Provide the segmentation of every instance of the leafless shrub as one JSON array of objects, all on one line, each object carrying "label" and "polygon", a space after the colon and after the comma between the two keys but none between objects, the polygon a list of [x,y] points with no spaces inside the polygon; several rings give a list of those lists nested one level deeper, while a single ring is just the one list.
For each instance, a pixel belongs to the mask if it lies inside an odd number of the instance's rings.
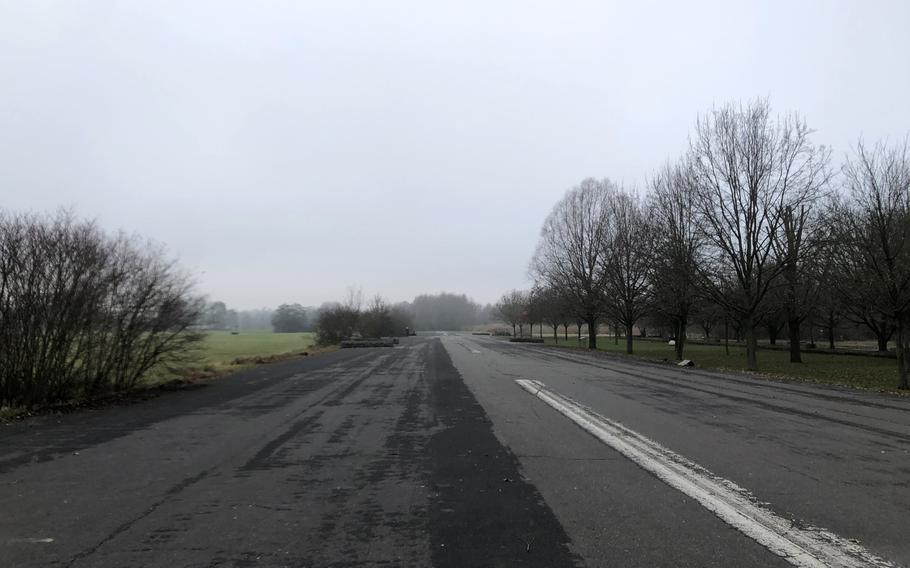
[{"label": "leafless shrub", "polygon": [[0,405],[31,406],[133,387],[154,367],[174,364],[188,356],[189,348],[201,337],[190,329],[199,316],[203,301],[193,294],[192,283],[156,246],[124,235],[108,236],[92,222],[80,221],[66,211],[51,217],[0,213]]}]

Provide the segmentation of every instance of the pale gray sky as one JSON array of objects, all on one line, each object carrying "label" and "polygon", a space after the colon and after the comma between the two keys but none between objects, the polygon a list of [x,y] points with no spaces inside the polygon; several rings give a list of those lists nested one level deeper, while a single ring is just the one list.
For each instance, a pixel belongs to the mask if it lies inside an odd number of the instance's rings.
[{"label": "pale gray sky", "polygon": [[398,301],[422,292],[457,291],[484,303],[526,282],[526,269],[544,216],[568,187],[591,175],[639,186],[653,169],[682,152],[697,114],[728,100],[770,96],[776,111],[799,110],[839,160],[858,136],[901,138],[910,128],[910,1],[471,2],[404,2],[0,0],[0,208],[41,211],[69,205],[108,228],[133,231],[158,239],[199,275],[200,289],[238,309],[337,299],[351,283]]}]

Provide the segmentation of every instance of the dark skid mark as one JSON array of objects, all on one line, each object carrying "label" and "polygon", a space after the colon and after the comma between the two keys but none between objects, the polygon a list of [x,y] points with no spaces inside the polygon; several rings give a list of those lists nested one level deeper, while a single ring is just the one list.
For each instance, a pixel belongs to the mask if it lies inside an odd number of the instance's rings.
[{"label": "dark skid mark", "polygon": [[439,340],[434,340],[428,354],[428,368],[431,402],[443,429],[432,436],[427,448],[431,471],[429,523],[433,565],[438,567],[491,566],[532,566],[549,567],[578,566],[582,561],[570,551],[568,536],[535,487],[523,479],[518,460],[509,449],[501,445],[493,433],[490,420],[462,379]]},{"label": "dark skid mark", "polygon": [[302,433],[309,430],[322,416],[323,412],[316,412],[316,413],[297,421],[289,428],[281,434],[264,445],[249,461],[239,468],[243,472],[267,469],[277,466],[272,459],[274,454],[280,450],[286,443],[295,438]]}]

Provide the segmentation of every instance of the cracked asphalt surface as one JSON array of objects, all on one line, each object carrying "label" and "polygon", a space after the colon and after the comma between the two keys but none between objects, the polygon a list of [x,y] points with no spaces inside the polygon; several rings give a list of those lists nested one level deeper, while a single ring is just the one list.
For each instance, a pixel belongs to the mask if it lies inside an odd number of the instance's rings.
[{"label": "cracked asphalt surface", "polygon": [[0,567],[277,566],[782,566],[786,563],[522,391],[514,382],[518,377],[539,380],[739,484],[794,522],[826,527],[899,564],[910,564],[910,540],[905,536],[910,509],[910,400],[680,369],[480,337],[449,335],[409,338],[393,349],[344,350],[323,356],[256,367],[193,389],[174,392],[141,403],[31,419],[0,427]]}]

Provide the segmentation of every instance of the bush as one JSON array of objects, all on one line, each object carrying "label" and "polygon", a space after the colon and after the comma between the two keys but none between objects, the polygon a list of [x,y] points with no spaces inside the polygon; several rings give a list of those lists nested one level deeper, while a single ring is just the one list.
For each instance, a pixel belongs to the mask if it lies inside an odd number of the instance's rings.
[{"label": "bush", "polygon": [[343,340],[352,337],[357,326],[360,316],[359,309],[348,306],[339,305],[320,312],[316,325],[316,344],[321,345],[334,345],[339,343]]},{"label": "bush", "polygon": [[78,221],[68,212],[49,217],[30,215],[14,216],[0,212],[0,405],[31,407],[135,386],[152,367],[174,363],[188,356],[189,348],[202,337],[191,328],[201,314],[204,302],[193,294],[190,280],[154,245],[121,234],[110,237],[90,222]]},{"label": "bush", "polygon": [[405,328],[412,325],[410,318],[401,308],[388,305],[381,297],[376,296],[365,311],[361,311],[355,304],[350,302],[346,305],[337,305],[321,310],[316,325],[316,342],[320,345],[332,345],[337,344],[358,334],[364,338],[396,337],[405,333]]}]

